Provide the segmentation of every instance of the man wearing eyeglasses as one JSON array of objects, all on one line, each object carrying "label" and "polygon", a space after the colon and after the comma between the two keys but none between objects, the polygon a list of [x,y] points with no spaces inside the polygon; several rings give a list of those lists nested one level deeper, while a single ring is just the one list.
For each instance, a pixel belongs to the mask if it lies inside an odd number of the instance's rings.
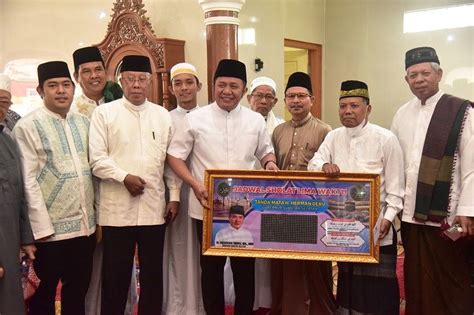
[{"label": "man wearing eyeglasses", "polygon": [[[76,49],[73,53],[74,69],[74,79],[80,86],[83,92],[75,98],[71,107],[71,112],[77,112],[86,116],[90,119],[94,110],[100,105],[121,98],[123,94],[121,87],[115,82],[111,81],[107,81],[105,65],[98,47],[93,46]],[[97,226],[96,234],[97,238],[97,243],[94,255],[93,269],[88,292],[86,296],[86,312],[96,314],[100,314],[100,297],[102,273],[102,231],[100,226]],[[96,197],[95,203],[98,202],[98,178],[93,177],[94,186]],[[97,208],[97,203],[94,207]]]},{"label": "man wearing eyeglasses", "polygon": [[[276,97],[276,82],[270,78],[262,76],[254,79],[250,84],[247,99],[252,110],[259,113],[264,117],[266,124],[266,129],[270,136],[271,136],[275,127],[285,122],[285,120],[275,115],[272,110],[278,100]],[[265,308],[271,308],[271,260],[269,259],[258,258],[255,262],[255,270],[256,274],[255,285],[255,300],[254,309]]]},{"label": "man wearing eyeglasses", "polygon": [[[151,87],[151,66],[148,57],[136,55],[123,57],[120,81],[123,87],[124,98],[99,106],[93,113],[90,132],[90,161],[94,175],[101,179],[98,215],[98,223],[103,227],[103,273],[101,314],[124,314],[130,283],[135,246],[138,246],[138,254],[140,266],[140,287],[139,314],[161,314],[163,291],[162,262],[166,221],[172,221],[178,212],[179,186],[173,173],[165,165],[166,152],[172,133],[172,120],[166,109],[148,101],[147,96]],[[165,186],[164,177],[170,193],[170,202],[165,206]]]},{"label": "man wearing eyeglasses", "polygon": [[252,110],[261,114],[265,118],[267,131],[271,135],[276,126],[285,122],[285,120],[275,115],[272,110],[276,104],[278,100],[276,97],[276,83],[270,78],[261,76],[263,77],[258,77],[253,80],[250,85],[249,91],[250,93],[246,96]]},{"label": "man wearing eyeglasses", "polygon": [[[289,77],[285,92],[285,104],[292,117],[291,121],[286,122],[276,127],[273,133],[272,139],[279,168],[285,170],[307,170],[308,163],[323,141],[325,137],[331,129],[329,125],[314,117],[310,112],[314,99],[310,77],[306,73],[296,72]],[[331,262],[287,260],[272,260],[272,314],[334,314],[336,306],[332,290],[332,277]]]}]

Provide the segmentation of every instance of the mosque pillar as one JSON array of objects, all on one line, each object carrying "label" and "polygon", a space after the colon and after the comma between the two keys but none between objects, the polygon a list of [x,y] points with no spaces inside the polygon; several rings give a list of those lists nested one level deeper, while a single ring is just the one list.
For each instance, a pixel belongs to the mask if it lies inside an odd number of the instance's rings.
[{"label": "mosque pillar", "polygon": [[204,12],[204,22],[206,26],[207,58],[207,68],[208,98],[210,102],[213,101],[213,76],[218,63],[222,59],[238,59],[238,31],[239,21],[238,14],[246,0],[198,0]]}]

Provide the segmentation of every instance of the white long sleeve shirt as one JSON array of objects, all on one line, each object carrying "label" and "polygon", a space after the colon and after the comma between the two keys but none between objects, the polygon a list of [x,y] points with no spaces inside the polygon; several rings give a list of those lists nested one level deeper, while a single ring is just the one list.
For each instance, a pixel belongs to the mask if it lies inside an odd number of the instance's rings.
[{"label": "white long sleeve shirt", "polygon": [[92,182],[92,176],[88,161],[88,144],[89,120],[83,115],[69,112],[65,119],[45,107],[41,107],[23,118],[16,125],[13,131],[13,137],[18,146],[22,165],[26,197],[31,225],[36,240],[52,235],[47,241],[56,241],[91,235],[95,231],[96,221],[93,207],[94,197]]},{"label": "white long sleeve shirt", "polygon": [[217,232],[215,239],[215,246],[230,247],[253,247],[254,245],[252,234],[247,229],[240,227],[242,228],[237,229],[229,225],[229,226],[222,229]]},{"label": "white long sleeve shirt", "polygon": [[[190,156],[190,169],[194,177],[204,183],[204,170],[209,169],[245,169],[249,170],[256,169],[256,158],[260,160],[268,154],[274,152],[270,137],[266,131],[264,119],[260,114],[240,105],[229,112],[222,109],[215,102],[186,115],[185,125],[175,132],[167,153],[184,161]],[[202,220],[203,216],[202,207],[191,190],[189,198],[189,213],[192,218]]]},{"label": "white long sleeve shirt", "polygon": [[[353,128],[341,127],[329,132],[318,150],[310,161],[308,165],[309,170],[321,171],[324,164],[329,163],[336,164],[340,168],[341,172],[373,173],[380,174],[380,199],[382,203],[386,205],[383,213],[383,217],[392,222],[397,214],[402,210],[403,206],[404,188],[403,155],[399,144],[395,136],[388,130],[374,124],[368,123],[364,126],[360,126]],[[392,244],[393,236],[391,228],[389,234],[379,244],[383,246]]]},{"label": "white long sleeve shirt", "polygon": [[[398,138],[403,151],[406,179],[405,198],[402,221],[417,224],[424,224],[434,226],[439,226],[440,224],[428,221],[426,222],[415,221],[413,218],[415,209],[418,178],[419,169],[425,140],[429,124],[436,106],[444,92],[440,91],[427,100],[425,105],[421,105],[421,101],[415,98],[401,106],[394,117],[391,129]],[[465,121],[456,155],[458,161],[455,165],[451,190],[449,207],[450,215],[447,222],[451,224],[456,215],[474,217],[474,109],[470,107]]]},{"label": "white long sleeve shirt", "polygon": [[[176,175],[165,165],[166,151],[171,138],[173,129],[170,115],[167,110],[162,107],[147,101],[137,107],[124,98],[112,102],[104,104],[96,108],[92,117],[90,133],[90,161],[94,175],[100,178],[100,197],[98,213],[98,224],[105,226],[135,226],[164,224],[165,198],[165,187],[164,176],[169,189],[171,201],[179,201],[179,186]],[[139,176],[146,182],[144,194],[134,197],[129,193],[123,183],[127,174]]]}]

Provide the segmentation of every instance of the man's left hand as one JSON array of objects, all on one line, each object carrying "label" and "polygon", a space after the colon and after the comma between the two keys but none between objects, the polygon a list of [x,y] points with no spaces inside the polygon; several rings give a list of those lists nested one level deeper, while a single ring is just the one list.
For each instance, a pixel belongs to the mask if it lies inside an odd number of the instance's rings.
[{"label": "man's left hand", "polygon": [[179,202],[177,201],[169,201],[166,206],[165,213],[164,217],[167,223],[174,221],[178,213],[179,209]]},{"label": "man's left hand", "polygon": [[276,163],[272,160],[273,161],[268,162],[266,166],[266,169],[264,170],[276,171],[280,170],[279,169]]},{"label": "man's left hand", "polygon": [[389,231],[391,227],[391,221],[387,220],[388,219],[383,218],[380,224],[379,240],[385,238]]},{"label": "man's left hand", "polygon": [[25,245],[21,246],[21,251],[26,255],[29,260],[34,260],[35,258],[35,256],[36,248],[34,244],[27,244],[29,245]]},{"label": "man's left hand", "polygon": [[456,216],[456,217],[453,223],[454,224],[458,223],[461,227],[462,228],[461,237],[470,237],[470,238],[474,237],[474,219],[473,217],[461,216]]}]

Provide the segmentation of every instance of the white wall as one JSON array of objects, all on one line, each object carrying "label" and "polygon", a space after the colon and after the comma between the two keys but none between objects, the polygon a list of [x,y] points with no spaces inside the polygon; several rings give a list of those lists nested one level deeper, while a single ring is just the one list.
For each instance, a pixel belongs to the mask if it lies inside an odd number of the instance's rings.
[{"label": "white wall", "polygon": [[[352,79],[362,80],[368,83],[372,106],[371,121],[390,128],[392,118],[399,106],[410,99],[412,95],[404,79],[405,72],[404,63],[405,52],[412,48],[422,46],[431,46],[436,49],[444,72],[441,88],[448,93],[454,93],[465,98],[474,99],[474,27],[417,33],[403,33],[403,12],[408,11],[426,9],[449,5],[466,3],[470,1],[449,0],[383,0],[379,1],[367,0],[331,0],[326,2],[326,22],[325,27],[326,39],[324,49],[325,60],[324,64],[325,92],[323,118],[334,127],[340,123],[337,114],[338,95],[341,81]],[[448,34],[454,37],[453,41],[447,41]],[[456,77],[454,82],[447,77]],[[462,69],[469,71],[461,73]]]},{"label": "white wall", "polygon": [[[358,79],[368,82],[373,106],[372,121],[388,127],[394,113],[401,103],[409,99],[411,95],[404,81],[404,51],[417,46],[430,45],[437,49],[445,73],[442,89],[474,100],[474,27],[444,31],[423,33],[403,34],[403,11],[470,2],[457,0],[247,0],[240,14],[241,28],[255,28],[255,44],[239,45],[239,58],[247,64],[249,81],[260,75],[270,76],[277,81],[279,101],[276,108],[277,113],[283,116],[284,63],[283,38],[305,41],[323,45],[323,119],[334,126],[340,125],[336,110],[341,80]],[[99,43],[105,35],[114,0],[0,0],[0,73],[8,61],[19,58],[58,59],[68,61],[72,70],[72,52],[79,47],[80,41],[86,45]],[[157,37],[167,37],[185,40],[185,59],[196,66],[202,82],[206,84],[207,66],[204,15],[197,0],[142,0]],[[264,62],[264,69],[258,73],[253,70],[254,58],[261,58]],[[207,103],[207,89],[205,85],[199,95],[199,103]],[[106,19],[98,19],[101,11],[106,12]],[[453,35],[455,39],[449,43],[446,39],[448,35]]]}]

